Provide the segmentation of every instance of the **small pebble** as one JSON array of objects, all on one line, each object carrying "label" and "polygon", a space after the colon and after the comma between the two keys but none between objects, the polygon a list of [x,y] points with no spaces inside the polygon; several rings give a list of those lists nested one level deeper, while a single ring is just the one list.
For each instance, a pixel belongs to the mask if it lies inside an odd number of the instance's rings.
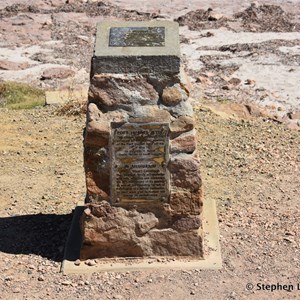
[{"label": "small pebble", "polygon": [[62,282],[61,283],[61,284],[67,286],[67,285],[71,285],[73,283],[71,281],[67,280]]},{"label": "small pebble", "polygon": [[74,263],[74,265],[79,266],[81,262],[78,258]]},{"label": "small pebble", "polygon": [[86,262],[85,260],[85,264],[89,266],[95,266],[97,264],[95,260],[87,260]]}]

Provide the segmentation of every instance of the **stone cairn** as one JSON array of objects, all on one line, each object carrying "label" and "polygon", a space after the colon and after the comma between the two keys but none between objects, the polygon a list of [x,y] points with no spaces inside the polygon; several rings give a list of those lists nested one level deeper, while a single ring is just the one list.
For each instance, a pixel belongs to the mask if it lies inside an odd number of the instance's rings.
[{"label": "stone cairn", "polygon": [[87,191],[85,209],[80,220],[82,243],[80,255],[82,259],[112,257],[186,256],[203,258],[202,209],[202,194],[199,159],[197,153],[195,124],[192,107],[189,100],[190,85],[180,63],[178,23],[166,21],[152,21],[148,22],[105,22],[98,24],[95,49],[92,62],[86,125],[84,136],[84,162]]}]

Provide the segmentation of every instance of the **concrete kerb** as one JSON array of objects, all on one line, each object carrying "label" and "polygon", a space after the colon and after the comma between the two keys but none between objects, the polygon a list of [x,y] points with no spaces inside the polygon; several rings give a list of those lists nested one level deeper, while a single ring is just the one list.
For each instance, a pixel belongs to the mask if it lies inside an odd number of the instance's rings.
[{"label": "concrete kerb", "polygon": [[66,243],[63,262],[62,263],[61,270],[64,275],[73,274],[82,274],[102,272],[123,272],[132,271],[155,270],[162,270],[171,269],[175,270],[198,269],[211,269],[216,270],[222,268],[221,250],[219,241],[220,237],[216,209],[216,205],[214,200],[207,201],[204,201],[203,214],[204,247],[206,255],[204,259],[200,259],[189,257],[156,257],[134,258],[107,258],[97,259],[97,264],[93,266],[89,266],[85,264],[85,261],[81,261],[80,265],[75,265],[74,262],[80,257],[81,237],[79,223],[80,217],[84,209],[83,204],[78,205],[75,209],[71,226]]}]

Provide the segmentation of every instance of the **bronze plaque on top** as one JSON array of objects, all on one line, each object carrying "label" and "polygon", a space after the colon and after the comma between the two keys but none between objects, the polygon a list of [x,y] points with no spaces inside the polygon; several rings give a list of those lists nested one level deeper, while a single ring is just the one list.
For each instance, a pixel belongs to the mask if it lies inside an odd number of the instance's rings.
[{"label": "bronze plaque on top", "polygon": [[109,46],[112,47],[158,47],[165,46],[165,27],[111,27],[109,35]]},{"label": "bronze plaque on top", "polygon": [[148,202],[154,202],[167,201],[169,194],[169,173],[167,169],[169,146],[169,125],[166,123],[126,123],[119,127],[112,129],[111,148],[112,167],[111,168],[111,194],[113,203]]}]

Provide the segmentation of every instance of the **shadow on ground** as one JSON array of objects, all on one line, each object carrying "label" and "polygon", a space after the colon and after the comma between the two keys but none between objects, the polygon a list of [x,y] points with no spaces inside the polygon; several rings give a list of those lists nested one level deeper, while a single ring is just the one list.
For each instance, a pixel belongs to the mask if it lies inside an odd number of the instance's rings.
[{"label": "shadow on ground", "polygon": [[63,215],[47,214],[38,214],[34,215],[28,215],[0,218],[0,251],[3,252],[13,254],[35,254],[59,262],[63,260],[63,252],[67,237],[71,224],[72,218],[72,214]]}]

